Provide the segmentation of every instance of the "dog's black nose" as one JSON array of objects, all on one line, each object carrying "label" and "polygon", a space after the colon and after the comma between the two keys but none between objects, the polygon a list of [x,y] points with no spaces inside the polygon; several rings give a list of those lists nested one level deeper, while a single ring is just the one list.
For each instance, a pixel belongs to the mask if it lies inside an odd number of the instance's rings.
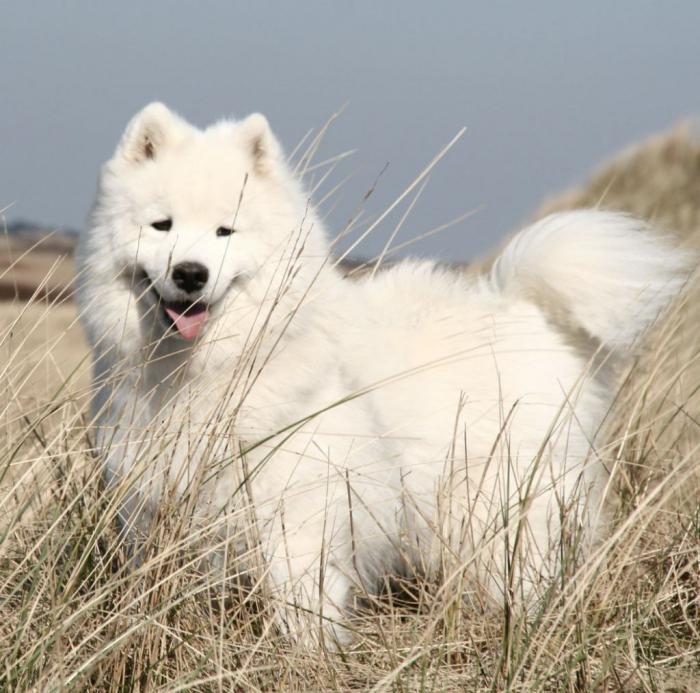
[{"label": "dog's black nose", "polygon": [[192,293],[201,290],[207,282],[209,274],[208,269],[202,264],[195,262],[181,262],[174,266],[172,270],[172,278],[177,287],[188,293]]}]

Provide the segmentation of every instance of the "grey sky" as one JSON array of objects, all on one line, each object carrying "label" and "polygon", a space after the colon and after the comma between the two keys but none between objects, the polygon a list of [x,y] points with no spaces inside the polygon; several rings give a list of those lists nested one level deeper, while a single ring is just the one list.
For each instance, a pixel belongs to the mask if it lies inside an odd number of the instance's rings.
[{"label": "grey sky", "polygon": [[[375,214],[385,208],[463,124],[469,130],[436,171],[396,242],[408,239],[473,208],[482,208],[471,219],[413,248],[412,252],[462,260],[482,251],[527,218],[543,198],[581,180],[598,162],[625,145],[700,112],[700,3],[641,0],[578,3],[456,2],[184,2],[153,0],[146,2],[2,2],[0,49],[0,206],[14,202],[7,218],[27,218],[54,225],[82,226],[92,198],[98,166],[108,157],[129,117],[147,102],[159,98],[200,126],[225,115],[242,116],[256,109],[265,113],[288,150],[310,127],[317,127],[346,101],[349,105],[325,142],[324,156],[350,149],[360,150],[333,175],[334,183],[352,173],[329,217],[332,230],[339,230],[386,162],[391,163],[367,207]],[[379,251],[401,213],[392,216],[358,251],[366,256]]]}]

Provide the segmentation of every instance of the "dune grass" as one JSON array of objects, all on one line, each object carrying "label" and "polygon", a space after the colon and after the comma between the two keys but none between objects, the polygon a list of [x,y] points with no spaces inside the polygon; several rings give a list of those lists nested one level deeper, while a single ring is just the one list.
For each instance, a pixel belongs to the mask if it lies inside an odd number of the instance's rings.
[{"label": "dune grass", "polygon": [[[614,521],[611,533],[584,565],[563,571],[558,584],[532,612],[488,608],[463,595],[473,593],[467,565],[447,558],[439,574],[423,581],[419,576],[363,606],[351,625],[357,634],[353,646],[341,651],[311,650],[289,641],[277,627],[263,578],[241,585],[232,555],[223,564],[202,562],[201,555],[222,541],[212,528],[192,526],[178,504],[161,507],[144,550],[136,561],[119,536],[116,515],[119,489],[105,489],[86,413],[90,390],[87,348],[77,327],[74,305],[58,296],[0,304],[0,393],[0,515],[0,690],[357,690],[696,691],[700,685],[700,411],[699,282],[648,340],[620,390],[607,430]],[[700,182],[699,150],[690,135],[675,133],[625,156],[586,188],[553,205],[563,207],[602,204],[659,219],[693,245],[700,236],[700,195],[685,200],[698,214],[663,216],[667,166],[678,186],[678,159],[682,159],[685,190]],[[637,193],[645,208],[638,207],[614,185],[625,176],[647,183]],[[641,155],[663,185],[636,173]]]}]

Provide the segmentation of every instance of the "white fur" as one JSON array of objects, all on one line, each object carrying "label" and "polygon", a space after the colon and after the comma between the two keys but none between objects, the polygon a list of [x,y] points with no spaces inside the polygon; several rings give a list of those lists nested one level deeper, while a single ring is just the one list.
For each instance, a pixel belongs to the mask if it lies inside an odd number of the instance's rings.
[{"label": "white fur", "polygon": [[492,273],[496,286],[505,293],[532,290],[540,294],[550,293],[570,311],[570,320],[612,347],[629,348],[640,334],[656,320],[660,309],[678,294],[687,278],[688,256],[679,252],[670,241],[649,229],[642,221],[617,214],[580,210],[548,216],[515,238],[496,261]]},{"label": "white fur", "polygon": [[[426,262],[404,262],[372,278],[345,281],[330,263],[325,232],[262,115],[197,130],[159,104],[151,104],[133,119],[113,157],[104,167],[91,223],[80,242],[78,295],[82,317],[94,351],[96,393],[94,407],[108,478],[123,495],[123,520],[146,530],[154,507],[171,491],[186,500],[199,483],[194,514],[215,524],[241,554],[257,542],[265,558],[273,590],[280,600],[280,621],[301,637],[320,614],[336,637],[348,635],[339,624],[353,586],[372,591],[382,576],[415,567],[433,571],[446,551],[458,557],[489,593],[500,600],[507,574],[505,552],[519,536],[520,559],[514,571],[523,592],[536,592],[540,579],[556,572],[561,509],[565,506],[588,547],[602,529],[598,506],[606,475],[591,449],[615,387],[589,370],[589,354],[572,345],[545,308],[550,301],[590,337],[616,349],[629,346],[680,288],[688,260],[637,222],[620,215],[588,211],[552,216],[517,235],[485,277],[468,278]],[[206,264],[211,276],[202,296],[213,306],[204,334],[193,343],[167,333],[148,290],[151,284],[165,297],[177,294],[169,275],[172,264],[186,260]],[[156,231],[149,224],[162,218],[173,218],[171,232]],[[221,224],[236,226],[234,235],[221,238],[214,233]]]}]

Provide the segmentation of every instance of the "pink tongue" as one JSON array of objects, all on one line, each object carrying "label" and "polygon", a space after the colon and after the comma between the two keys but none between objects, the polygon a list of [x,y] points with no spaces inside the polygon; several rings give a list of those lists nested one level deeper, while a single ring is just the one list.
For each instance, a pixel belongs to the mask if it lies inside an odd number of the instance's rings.
[{"label": "pink tongue", "polygon": [[182,337],[186,339],[191,340],[197,337],[201,331],[209,316],[207,308],[195,312],[185,313],[178,313],[174,308],[165,307],[165,310],[173,322]]}]

